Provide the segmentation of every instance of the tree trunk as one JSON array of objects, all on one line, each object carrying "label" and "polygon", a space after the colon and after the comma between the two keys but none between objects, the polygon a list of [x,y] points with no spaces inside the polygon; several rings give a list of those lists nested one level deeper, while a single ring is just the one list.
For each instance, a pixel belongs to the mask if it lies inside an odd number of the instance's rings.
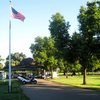
[{"label": "tree trunk", "polygon": [[53,79],[53,68],[51,66],[51,79]]},{"label": "tree trunk", "polygon": [[63,75],[65,76],[66,75],[66,71],[64,69]]},{"label": "tree trunk", "polygon": [[66,72],[66,78],[68,78],[68,72]]},{"label": "tree trunk", "polygon": [[86,67],[84,67],[83,70],[83,85],[86,85]]},{"label": "tree trunk", "polygon": [[75,71],[72,71],[72,75],[70,76],[75,76],[76,75]]}]

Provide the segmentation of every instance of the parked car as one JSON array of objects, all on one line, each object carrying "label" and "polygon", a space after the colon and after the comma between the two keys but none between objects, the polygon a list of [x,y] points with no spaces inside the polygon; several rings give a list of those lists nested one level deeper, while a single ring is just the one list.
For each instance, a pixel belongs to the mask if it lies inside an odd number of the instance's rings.
[{"label": "parked car", "polygon": [[36,79],[33,77],[29,79],[22,76],[18,76],[18,78],[17,76],[18,80],[24,84],[29,83],[37,84],[37,79]]},{"label": "parked car", "polygon": [[38,78],[43,79],[51,78],[51,75],[49,74],[40,74],[34,77]]}]

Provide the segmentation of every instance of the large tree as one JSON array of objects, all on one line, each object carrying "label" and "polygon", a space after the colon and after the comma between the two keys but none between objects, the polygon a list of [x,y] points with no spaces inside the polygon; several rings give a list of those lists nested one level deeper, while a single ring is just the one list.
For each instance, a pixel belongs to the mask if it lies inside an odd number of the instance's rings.
[{"label": "large tree", "polygon": [[44,65],[46,70],[50,70],[51,71],[51,75],[54,69],[55,69],[57,64],[57,60],[55,55],[56,49],[54,45],[54,39],[50,37],[49,38],[47,37],[42,37],[44,38],[38,37],[35,39],[35,43],[33,45],[32,43],[30,49],[33,55],[34,60],[39,64]]},{"label": "large tree", "polygon": [[67,48],[66,52],[67,50],[65,57],[66,55],[66,59],[69,64],[67,65],[69,65],[68,69],[72,72],[73,75],[75,75],[75,72],[80,71],[81,67],[79,60],[81,54],[82,46],[82,38],[81,34],[80,34],[76,32],[75,31],[71,37],[70,41],[69,48]]},{"label": "large tree", "polygon": [[95,54],[95,56],[98,54],[100,54],[100,43],[98,39],[98,38],[100,39],[100,5],[100,1],[95,1],[93,2],[87,2],[87,6],[85,7],[81,6],[80,11],[78,16],[79,26],[79,30],[82,36],[82,40],[83,42],[81,47],[82,47],[81,49],[80,62],[83,68],[83,84],[86,84],[86,71],[89,66],[89,63]]},{"label": "large tree", "polygon": [[59,54],[58,52],[58,59],[60,57],[64,58],[62,57],[66,54],[64,54],[65,52],[65,48],[69,47],[67,46],[69,42],[69,37],[70,39],[69,32],[68,31],[70,26],[68,21],[67,23],[64,18],[60,13],[56,13],[55,15],[52,15],[51,20],[48,22],[50,22],[49,29],[52,37],[54,38],[55,42],[55,46],[58,50]]}]

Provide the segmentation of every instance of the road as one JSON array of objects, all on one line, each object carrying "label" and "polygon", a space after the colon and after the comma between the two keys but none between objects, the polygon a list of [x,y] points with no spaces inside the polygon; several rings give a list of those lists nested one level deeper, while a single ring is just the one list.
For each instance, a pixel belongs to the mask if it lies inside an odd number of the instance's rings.
[{"label": "road", "polygon": [[26,95],[27,96],[31,99],[29,100],[100,100],[100,93],[96,91],[87,89],[82,89],[74,87],[63,85],[57,83],[51,82],[45,80],[39,79],[38,82],[38,84],[34,85],[33,84],[29,84],[22,86],[23,91]]}]

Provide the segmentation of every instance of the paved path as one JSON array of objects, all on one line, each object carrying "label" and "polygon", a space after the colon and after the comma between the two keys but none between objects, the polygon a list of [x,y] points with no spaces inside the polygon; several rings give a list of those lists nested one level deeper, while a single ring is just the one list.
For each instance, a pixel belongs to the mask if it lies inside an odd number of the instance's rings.
[{"label": "paved path", "polygon": [[85,89],[81,89],[79,88],[73,87],[62,85],[52,82],[51,82],[44,80],[40,79],[39,78],[38,83],[37,85],[30,84],[29,86],[29,84],[22,86],[22,88],[24,92],[30,99],[31,100],[100,100],[100,93],[96,91],[92,90]]}]

